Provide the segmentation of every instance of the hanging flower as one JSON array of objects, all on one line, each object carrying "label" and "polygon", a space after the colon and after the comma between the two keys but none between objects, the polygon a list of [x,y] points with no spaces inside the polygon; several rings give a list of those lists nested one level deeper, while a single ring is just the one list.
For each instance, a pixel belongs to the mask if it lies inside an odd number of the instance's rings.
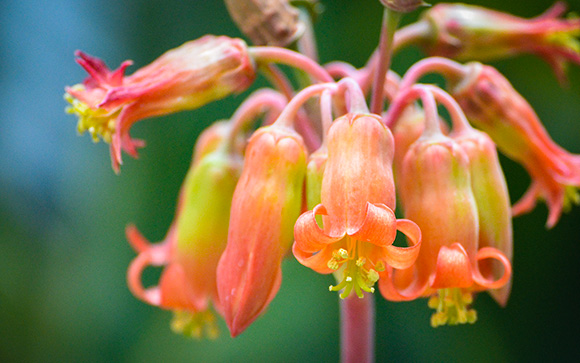
[{"label": "hanging flower", "polygon": [[580,197],[577,192],[580,182],[580,156],[571,154],[559,146],[552,140],[534,111],[529,104],[495,68],[477,63],[471,63],[466,66],[470,70],[464,80],[456,83],[451,92],[463,109],[470,122],[490,135],[501,151],[514,160],[522,164],[532,178],[532,183],[525,195],[513,207],[514,216],[525,213],[533,209],[538,198],[544,199],[549,209],[547,227],[551,228],[556,224],[563,210],[569,209],[571,205],[580,203]]},{"label": "hanging flower", "polygon": [[247,46],[242,40],[208,35],[167,52],[152,63],[129,76],[124,75],[125,69],[133,62],[125,61],[116,71],[110,71],[104,62],[77,50],[77,62],[89,73],[89,77],[81,84],[66,88],[65,98],[71,105],[67,110],[80,118],[77,127],[80,134],[88,130],[95,142],[101,139],[110,144],[113,169],[118,172],[121,161],[121,149],[136,158],[137,148],[144,146],[144,142],[130,138],[129,129],[134,123],[142,119],[196,108],[234,93],[242,92],[252,83],[255,77],[254,65],[248,54]]},{"label": "hanging flower", "polygon": [[[300,263],[320,273],[337,272],[338,276],[342,275],[342,281],[330,290],[335,291],[343,290],[341,297],[345,299],[353,290],[359,297],[363,297],[363,291],[374,292],[374,285],[384,267],[406,268],[414,262],[419,251],[421,233],[417,226],[409,220],[397,220],[393,211],[395,207],[395,192],[392,172],[393,146],[393,136],[376,115],[350,113],[334,121],[328,133],[328,156],[322,182],[321,203],[312,210],[302,214],[296,223],[294,231],[296,241],[293,247],[293,253]],[[411,246],[406,248],[392,246],[398,229],[408,236]],[[316,220],[317,214],[322,216],[323,228],[319,227]]]},{"label": "hanging flower", "polygon": [[426,11],[422,16],[427,30],[423,35],[421,42],[429,53],[463,61],[472,60],[487,61],[507,57],[521,53],[530,53],[541,57],[550,64],[561,81],[565,80],[565,69],[568,61],[580,64],[580,43],[577,38],[580,34],[580,18],[559,18],[566,10],[563,3],[558,3],[541,15],[530,20],[477,6],[461,4],[439,4]]},{"label": "hanging flower", "polygon": [[[413,266],[404,270],[398,270],[388,267],[381,275],[379,285],[384,296],[390,300],[399,301],[431,296],[429,306],[436,309],[436,313],[432,316],[431,323],[434,327],[445,324],[456,324],[474,322],[476,318],[476,312],[468,307],[472,300],[471,292],[489,289],[497,289],[507,284],[511,275],[511,266],[508,258],[495,247],[479,247],[479,219],[477,205],[472,189],[469,158],[458,143],[442,134],[436,121],[432,121],[433,125],[428,125],[422,137],[413,144],[405,157],[401,176],[400,191],[405,217],[414,220],[421,229],[422,235],[421,252]],[[503,276],[494,280],[481,275],[479,263],[488,259],[498,260],[503,267]]]},{"label": "hanging flower", "polygon": [[292,229],[294,222],[299,216],[302,203],[302,192],[306,167],[306,148],[300,135],[291,128],[275,124],[263,127],[254,133],[250,140],[245,153],[246,158],[243,171],[233,196],[227,246],[219,262],[217,273],[219,296],[225,319],[232,336],[236,336],[243,332],[251,323],[261,315],[279,290],[282,275],[281,266],[282,259],[292,245]]},{"label": "hanging flower", "polygon": [[[220,147],[216,148],[211,143],[197,150],[202,156],[195,161],[187,175],[181,190],[175,219],[164,241],[158,244],[149,244],[133,226],[127,227],[127,238],[139,254],[131,264],[128,271],[128,281],[130,289],[136,297],[152,305],[174,311],[173,329],[188,335],[200,337],[205,329],[210,338],[218,334],[215,319],[209,308],[211,303],[220,314],[222,309],[218,298],[216,280],[216,270],[219,259],[226,245],[230,206],[235,186],[241,171],[241,158],[229,152],[222,142]],[[141,274],[148,265],[157,266],[165,266],[158,286],[146,289],[142,286]],[[210,127],[211,134],[215,131]]]}]

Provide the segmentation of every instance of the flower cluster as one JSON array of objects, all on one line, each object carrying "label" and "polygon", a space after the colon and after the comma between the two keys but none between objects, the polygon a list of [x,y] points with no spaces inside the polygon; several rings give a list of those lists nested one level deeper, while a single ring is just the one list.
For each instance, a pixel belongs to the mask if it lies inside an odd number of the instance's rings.
[{"label": "flower cluster", "polygon": [[[141,119],[195,108],[248,88],[261,70],[276,89],[255,90],[228,120],[215,123],[198,138],[191,167],[180,192],[176,216],[163,243],[149,244],[133,225],[127,228],[127,238],[138,254],[128,269],[129,288],[138,299],[174,312],[173,329],[192,336],[216,335],[213,310],[224,318],[233,337],[239,335],[264,313],[282,285],[282,259],[292,255],[302,264],[320,274],[333,274],[337,283],[329,287],[343,299],[367,299],[377,286],[383,297],[394,302],[426,297],[432,309],[431,326],[473,323],[478,315],[471,306],[474,292],[488,291],[502,307],[507,303],[511,288],[513,242],[512,217],[532,210],[540,198],[549,208],[547,227],[554,227],[565,210],[580,202],[580,156],[569,154],[550,138],[531,106],[494,67],[476,62],[463,64],[450,60],[489,60],[525,52],[541,56],[551,64],[562,79],[566,61],[580,63],[580,46],[575,37],[580,31],[578,19],[558,19],[565,9],[559,3],[541,16],[528,20],[474,6],[441,4],[427,10],[420,20],[387,37],[363,69],[336,61],[324,66],[318,64],[308,15],[316,13],[316,1],[304,1],[300,10],[286,1],[249,1],[243,7],[236,1],[225,1],[235,20],[256,46],[247,46],[244,40],[209,36],[182,45],[129,76],[124,76],[129,60],[112,72],[100,60],[78,51],[78,62],[90,75],[83,83],[65,89],[70,111],[79,117],[78,130],[110,143],[114,170],[119,171],[122,150],[135,157],[143,142],[129,137],[130,126]],[[533,180],[527,193],[512,207],[496,148],[525,168]],[[418,62],[400,76],[388,70],[389,54],[411,44],[421,44],[432,54],[448,57],[429,57]],[[384,1],[386,18],[394,20],[393,12],[415,10],[423,1]],[[158,286],[144,288],[140,277],[147,265],[164,267]],[[439,73],[447,80],[444,88],[419,83],[423,74]],[[293,84],[276,63],[296,68],[299,76]],[[447,110],[449,121],[438,114],[438,104]]]}]

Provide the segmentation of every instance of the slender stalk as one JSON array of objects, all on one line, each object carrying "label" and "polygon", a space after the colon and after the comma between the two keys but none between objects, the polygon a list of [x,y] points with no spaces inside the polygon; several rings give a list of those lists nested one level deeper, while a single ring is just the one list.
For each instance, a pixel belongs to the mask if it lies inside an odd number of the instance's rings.
[{"label": "slender stalk", "polygon": [[385,78],[391,61],[394,35],[400,18],[400,13],[393,11],[386,7],[384,8],[383,19],[379,47],[379,57],[377,66],[374,75],[373,86],[371,98],[371,112],[377,114],[381,114],[383,108],[384,96],[384,88]]},{"label": "slender stalk", "polygon": [[373,294],[364,293],[364,298],[359,298],[354,294],[344,299],[340,299],[341,325],[341,363],[369,363],[374,361],[375,313],[375,304]]},{"label": "slender stalk", "polygon": [[[266,77],[280,92],[284,94],[289,101],[294,97],[294,91],[292,86],[284,73],[278,69],[275,65],[267,64],[269,65],[262,65],[260,68],[263,73]],[[302,135],[309,150],[316,150],[320,144],[320,139],[315,128],[313,126],[310,120],[304,112],[298,112],[295,126],[297,131]]]},{"label": "slender stalk", "polygon": [[297,52],[283,48],[266,46],[258,46],[254,47],[250,47],[249,52],[258,64],[263,63],[279,63],[300,69],[307,73],[315,79],[321,82],[333,82],[332,78],[325,69],[313,60],[306,56]]},{"label": "slender stalk", "polygon": [[312,24],[312,20],[310,15],[308,11],[303,8],[299,8],[300,13],[299,16],[302,23],[305,27],[304,32],[300,38],[297,43],[297,50],[301,53],[307,56],[318,63],[318,53],[316,41]]}]

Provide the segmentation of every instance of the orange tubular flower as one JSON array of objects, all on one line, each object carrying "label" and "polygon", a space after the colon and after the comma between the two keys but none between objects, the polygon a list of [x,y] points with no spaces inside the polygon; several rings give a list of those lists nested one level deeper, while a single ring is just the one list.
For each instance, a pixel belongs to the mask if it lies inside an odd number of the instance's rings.
[{"label": "orange tubular flower", "polygon": [[167,52],[152,63],[129,76],[124,76],[124,70],[133,63],[127,60],[115,71],[110,71],[102,61],[78,51],[78,63],[89,73],[89,77],[81,84],[66,88],[65,98],[72,105],[66,110],[79,116],[78,129],[80,133],[89,131],[95,143],[100,138],[110,144],[112,162],[114,170],[118,171],[121,160],[121,149],[136,158],[137,148],[145,145],[142,141],[131,139],[129,129],[135,122],[145,118],[193,109],[231,94],[245,90],[253,81],[255,77],[254,65],[248,54],[247,46],[242,40],[225,37],[205,36]]},{"label": "orange tubular flower", "polygon": [[[422,230],[422,243],[421,252],[416,262],[411,268],[404,270],[395,270],[389,267],[382,275],[378,283],[385,298],[396,301],[407,300],[439,294],[430,299],[429,306],[438,310],[432,317],[431,326],[474,322],[476,318],[475,311],[467,309],[471,301],[471,292],[487,289],[497,289],[508,283],[511,273],[511,266],[507,257],[494,247],[478,248],[479,226],[477,205],[472,190],[468,156],[455,141],[443,135],[438,128],[432,131],[432,124],[417,142],[413,144],[404,160],[400,192],[406,217],[415,221]],[[483,277],[480,271],[479,262],[488,259],[496,259],[503,265],[504,273],[499,279],[493,280]]]},{"label": "orange tubular flower", "polygon": [[246,149],[246,157],[243,171],[233,196],[227,246],[221,258],[217,269],[218,291],[225,319],[232,336],[237,336],[242,332],[263,312],[279,290],[281,279],[281,260],[292,244],[292,230],[294,222],[299,216],[302,203],[302,193],[306,168],[306,149],[301,137],[293,129],[274,123],[255,132]]},{"label": "orange tubular flower", "polygon": [[[175,316],[172,325],[173,330],[199,338],[205,329],[210,338],[218,334],[215,319],[209,309],[210,300],[217,311],[221,313],[216,284],[216,269],[219,259],[227,241],[227,230],[231,201],[235,186],[241,171],[241,159],[221,148],[211,151],[206,148],[197,150],[204,155],[193,164],[185,180],[181,191],[175,219],[163,243],[152,245],[144,239],[134,226],[127,227],[127,239],[140,255],[131,263],[128,272],[128,280],[129,288],[135,296],[149,304],[174,311]],[[146,289],[142,286],[141,277],[143,271],[148,265],[165,267],[158,286]],[[205,144],[212,150],[215,145]]]},{"label": "orange tubular flower", "polygon": [[[350,113],[334,121],[328,133],[328,157],[322,182],[321,203],[312,210],[302,214],[296,223],[294,231],[296,241],[293,246],[293,252],[298,261],[317,272],[325,274],[335,272],[342,268],[343,280],[336,286],[329,288],[333,291],[344,289],[340,297],[345,298],[354,290],[359,297],[363,297],[363,291],[374,292],[373,284],[378,280],[378,272],[389,266],[396,268],[406,268],[414,262],[419,252],[421,233],[416,224],[408,220],[397,220],[393,211],[395,207],[395,192],[392,172],[393,146],[393,136],[376,115]],[[393,246],[397,229],[408,236],[411,246],[407,248]],[[323,229],[316,222],[316,215],[322,215]]]},{"label": "orange tubular flower", "polygon": [[526,19],[476,6],[461,4],[438,4],[424,13],[423,22],[427,23],[429,30],[424,33],[424,44],[429,53],[463,61],[474,60],[487,61],[502,58],[521,53],[531,53],[539,56],[550,64],[561,81],[565,81],[565,68],[568,61],[580,64],[580,43],[576,38],[580,33],[580,18],[558,18],[567,10],[563,3],[559,2],[543,14],[533,19]]},{"label": "orange tubular flower", "polygon": [[550,137],[530,105],[495,68],[477,63],[472,63],[467,65],[471,70],[468,77],[451,88],[452,94],[462,107],[470,122],[490,135],[501,151],[514,160],[522,164],[532,178],[532,184],[522,199],[513,206],[514,215],[523,214],[533,209],[538,198],[544,199],[549,209],[547,227],[551,228],[556,224],[563,210],[569,209],[572,203],[576,204],[580,203],[580,197],[575,189],[580,186],[580,157],[569,153],[556,144]]}]

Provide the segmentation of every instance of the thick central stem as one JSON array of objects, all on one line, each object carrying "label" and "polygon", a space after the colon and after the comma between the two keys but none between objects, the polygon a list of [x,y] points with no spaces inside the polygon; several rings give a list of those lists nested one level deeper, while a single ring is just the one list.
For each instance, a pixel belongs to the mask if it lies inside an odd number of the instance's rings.
[{"label": "thick central stem", "polygon": [[393,47],[393,39],[401,14],[386,7],[385,6],[383,17],[379,48],[379,60],[374,75],[371,103],[371,112],[380,115],[383,109],[384,91],[385,78],[390,65]]},{"label": "thick central stem", "polygon": [[374,295],[368,293],[364,293],[364,298],[360,298],[353,294],[344,299],[340,299],[341,323],[341,363],[367,363],[374,362],[375,313]]}]

